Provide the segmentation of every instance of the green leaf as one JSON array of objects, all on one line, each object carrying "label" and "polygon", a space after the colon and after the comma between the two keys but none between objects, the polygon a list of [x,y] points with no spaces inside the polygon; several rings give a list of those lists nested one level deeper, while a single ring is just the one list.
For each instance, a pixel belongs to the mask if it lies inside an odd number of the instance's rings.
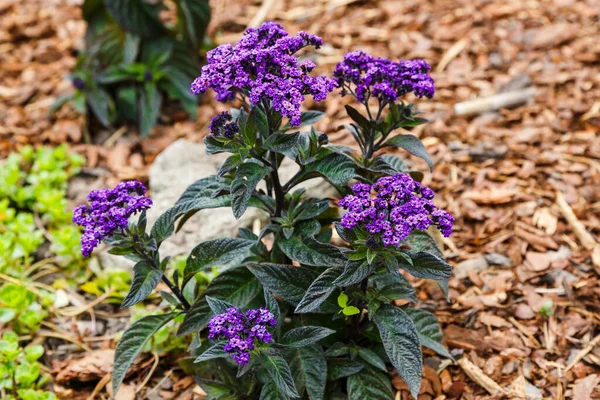
[{"label": "green leaf", "polygon": [[443,335],[436,316],[433,314],[424,310],[412,308],[406,310],[406,312],[412,320],[417,330],[421,344],[442,356],[452,359],[452,357],[448,350],[442,344]]},{"label": "green leaf", "polygon": [[115,351],[115,356],[112,377],[113,393],[117,393],[128,369],[151,336],[163,326],[177,316],[179,313],[166,313],[168,314],[153,315],[145,316],[131,325],[124,333],[119,342]]},{"label": "green leaf", "polygon": [[412,275],[419,278],[439,280],[448,279],[451,277],[452,271],[452,267],[441,258],[436,256],[433,254],[425,252],[410,252],[409,254],[412,260],[413,266],[400,260],[400,267],[408,272]]},{"label": "green leaf", "polygon": [[277,301],[270,291],[264,289],[264,292],[265,306],[273,315],[276,321],[280,322],[281,318],[281,313],[279,305]]},{"label": "green leaf", "polygon": [[350,307],[345,307],[342,311],[342,312],[345,316],[349,316],[356,315],[360,313],[360,309],[354,306],[348,306]]},{"label": "green leaf", "polygon": [[210,21],[211,15],[211,10],[208,0],[177,0],[176,2],[178,9],[178,19],[182,22],[185,29],[185,35],[190,41],[196,50],[201,47],[206,29]]},{"label": "green leaf", "polygon": [[297,267],[288,265],[265,263],[259,264],[248,264],[247,267],[261,283],[264,287],[285,301],[293,305],[297,305],[302,299],[307,289],[319,274],[314,270],[304,267]]},{"label": "green leaf", "polygon": [[184,271],[184,284],[188,282],[195,274],[205,269],[226,264],[234,259],[247,252],[255,243],[256,241],[238,238],[222,238],[208,241],[201,243],[193,249],[187,259]]},{"label": "green leaf", "polygon": [[162,2],[152,3],[146,1],[134,0],[105,0],[104,3],[115,20],[128,31],[139,35],[143,37],[147,37],[158,36],[164,32],[164,28],[159,18],[159,13],[164,7]]},{"label": "green leaf", "polygon": [[341,292],[337,299],[338,305],[342,308],[348,307],[347,306],[347,304],[349,299],[348,295],[344,292]]},{"label": "green leaf", "polygon": [[384,361],[373,351],[363,347],[358,348],[358,356],[363,360],[374,367],[386,373],[387,373],[387,369]]},{"label": "green leaf", "polygon": [[332,245],[322,243],[313,238],[309,237],[302,238],[297,236],[293,236],[288,239],[284,237],[280,238],[277,243],[282,252],[292,260],[297,261],[302,264],[314,266],[341,266],[345,264],[346,259],[338,248]]},{"label": "green leaf", "polygon": [[353,375],[360,371],[364,368],[363,364],[359,363],[359,362],[346,359],[327,359],[327,380],[332,381]]},{"label": "green leaf", "polygon": [[427,150],[423,144],[420,139],[413,135],[408,134],[404,135],[400,134],[393,137],[383,144],[383,147],[390,146],[399,147],[420,158],[426,161],[431,170],[433,170],[433,162],[431,159]]},{"label": "green leaf", "polygon": [[364,369],[348,378],[347,385],[348,399],[390,400],[394,398],[390,381],[387,375],[371,368],[364,368]]},{"label": "green leaf", "polygon": [[385,162],[385,163],[396,171],[396,173],[408,173],[410,170],[405,164],[401,158],[395,155],[391,154],[383,154],[376,158]]},{"label": "green leaf", "polygon": [[154,268],[145,261],[141,261],[134,265],[134,275],[131,287],[127,295],[121,304],[121,308],[129,307],[138,303],[147,298],[156,287],[161,280],[163,275],[162,271]]},{"label": "green leaf", "polygon": [[191,308],[187,312],[183,322],[179,328],[176,336],[182,336],[190,333],[197,332],[205,325],[208,323],[211,315],[211,310],[204,296],[202,296],[192,304]]},{"label": "green leaf", "polygon": [[371,274],[375,267],[375,265],[371,265],[367,262],[361,261],[348,261],[345,265],[343,273],[333,282],[336,285],[342,287],[350,286],[358,283],[362,281]]},{"label": "green leaf", "polygon": [[197,363],[213,359],[221,358],[225,358],[229,357],[229,353],[225,352],[223,348],[226,342],[220,342],[215,344],[208,349],[195,359],[193,362]]},{"label": "green leaf", "polygon": [[48,112],[48,116],[51,116],[57,111],[61,108],[67,103],[73,100],[74,96],[74,93],[67,93],[69,94],[65,94],[58,96],[50,106]]},{"label": "green leaf", "polygon": [[340,342],[336,342],[326,350],[325,355],[327,358],[331,358],[344,356],[349,353],[348,352],[348,348],[346,344]]},{"label": "green leaf", "polygon": [[326,386],[327,370],[327,363],[322,351],[319,346],[315,345],[292,350],[289,360],[291,370],[294,377],[295,385],[301,393],[306,390],[309,400],[323,400]]},{"label": "green leaf", "polygon": [[151,232],[151,236],[156,239],[159,243],[169,237],[174,231],[174,225],[176,220],[184,214],[188,218],[199,210],[223,207],[227,207],[231,204],[229,196],[220,196],[215,198],[212,196],[215,191],[221,187],[215,176],[210,176],[200,179],[189,186],[177,201],[174,206],[170,208],[156,220]]},{"label": "green leaf", "polygon": [[231,190],[232,208],[235,218],[238,219],[242,216],[248,207],[248,203],[257,185],[263,177],[267,175],[269,169],[264,167],[257,163],[251,162],[246,162],[238,167],[236,171],[236,175],[231,185]]},{"label": "green leaf", "polygon": [[400,282],[395,282],[385,286],[380,289],[379,292],[380,295],[385,297],[390,300],[406,299],[415,302],[417,301],[415,289],[412,286],[408,281],[404,281]]},{"label": "green leaf", "polygon": [[400,375],[407,384],[413,397],[417,398],[419,391],[422,372],[422,353],[418,333],[411,319],[402,309],[388,304],[383,304],[376,312],[373,319],[376,325],[379,330],[381,339],[386,352],[392,364],[398,371]]},{"label": "green leaf", "polygon": [[281,343],[289,347],[297,348],[306,346],[315,343],[324,338],[336,332],[328,328],[316,326],[302,326],[297,328],[292,329],[284,334],[281,340]]},{"label": "green leaf", "polygon": [[305,313],[317,311],[323,302],[332,294],[336,287],[333,282],[339,275],[341,272],[341,267],[333,267],[324,271],[308,288],[305,294],[298,305],[295,310],[296,313]]},{"label": "green leaf", "polygon": [[299,398],[300,396],[296,389],[289,365],[285,359],[278,355],[266,354],[264,353],[259,356],[259,361],[265,369],[273,382],[281,392],[287,396],[295,398]]},{"label": "green leaf", "polygon": [[[310,110],[308,111],[303,111],[301,114],[301,121],[300,125],[293,127],[295,128],[299,127],[313,124],[317,122],[322,119],[326,113],[318,111]],[[288,122],[282,129],[284,132],[292,128]]]},{"label": "green leaf", "polygon": [[204,293],[205,295],[220,299],[229,303],[237,307],[244,308],[263,291],[259,282],[246,267],[235,267],[222,272],[209,283]]},{"label": "green leaf", "polygon": [[276,152],[282,153],[287,151],[295,147],[298,141],[300,133],[296,132],[288,134],[277,132],[275,132],[266,139],[264,143],[264,148]]},{"label": "green leaf", "polygon": [[162,101],[162,97],[154,82],[146,82],[140,93],[139,102],[139,129],[141,137],[146,137],[150,132],[150,131],[157,121]]}]

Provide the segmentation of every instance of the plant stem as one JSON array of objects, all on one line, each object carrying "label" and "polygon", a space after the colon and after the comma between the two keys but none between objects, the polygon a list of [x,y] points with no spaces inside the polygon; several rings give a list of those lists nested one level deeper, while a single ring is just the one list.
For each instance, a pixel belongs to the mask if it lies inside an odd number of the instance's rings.
[{"label": "plant stem", "polygon": [[[164,273],[163,274],[161,280],[166,284],[174,295],[175,295],[182,305],[185,311],[188,311],[191,307],[190,303],[185,298],[178,287],[172,283]],[[152,268],[160,270],[160,267],[157,265],[156,260],[148,255],[142,250],[136,248],[136,253],[146,261],[152,266]]]},{"label": "plant stem", "polygon": [[276,204],[276,208],[275,212],[274,217],[280,217],[283,209],[284,203],[285,194],[279,179],[277,168],[277,157],[275,152],[270,152],[270,159],[272,166],[271,178],[273,186],[273,190],[275,195]]}]

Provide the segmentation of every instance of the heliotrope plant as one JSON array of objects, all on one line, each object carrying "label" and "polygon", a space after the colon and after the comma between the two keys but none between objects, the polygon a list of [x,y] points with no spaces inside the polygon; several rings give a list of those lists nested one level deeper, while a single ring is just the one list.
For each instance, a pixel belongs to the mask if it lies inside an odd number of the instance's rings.
[{"label": "heliotrope plant", "polygon": [[[91,193],[90,204],[77,210],[76,221],[85,227],[84,250],[88,256],[102,239],[113,247],[111,251],[136,261],[131,289],[122,306],[129,306],[144,300],[162,280],[172,293],[161,293],[173,309],[168,313],[143,317],[125,332],[116,349],[113,385],[115,393],[134,359],[155,331],[176,317],[185,314],[178,334],[192,335],[189,362],[185,365],[212,399],[340,398],[393,399],[389,372],[395,367],[415,398],[419,391],[422,367],[422,345],[445,357],[451,356],[441,343],[442,335],[434,314],[409,305],[418,302],[413,288],[403,273],[437,281],[446,295],[451,269],[427,229],[438,229],[445,236],[452,234],[453,216],[434,205],[434,191],[420,183],[421,173],[409,170],[398,156],[380,153],[387,146],[400,147],[434,165],[418,137],[397,131],[426,122],[400,98],[408,94],[429,98],[435,93],[427,62],[419,60],[393,62],[360,52],[348,53],[335,69],[333,78],[312,75],[314,63],[300,60],[296,53],[305,46],[320,46],[323,40],[303,31],[292,37],[278,24],[270,22],[248,30],[237,44],[220,46],[208,53],[208,63],[190,88],[195,94],[213,89],[221,101],[236,101],[243,106],[213,117],[205,143],[208,154],[231,153],[215,175],[204,178],[191,185],[174,205],[146,232],[145,210],[151,205],[142,184],[127,182],[114,189]],[[195,213],[203,209],[229,207],[238,219],[250,205],[268,213],[271,222],[258,235],[241,228],[239,237],[215,239],[198,244],[189,255],[183,272],[168,273],[168,259],[160,256],[160,246]],[[293,128],[310,125],[322,117],[321,112],[300,110],[306,95],[321,102],[335,90],[355,97],[365,112],[346,106],[353,123],[346,126],[356,139],[360,152],[329,144],[327,135],[312,128],[300,131]],[[337,205],[329,198],[308,198],[298,185],[312,178],[324,178],[344,196]],[[200,293],[196,292],[195,274],[218,265],[223,271]],[[285,156],[298,163],[299,171],[284,183],[278,171]],[[136,212],[142,213],[135,223],[127,220]],[[266,236],[272,236],[271,248],[262,243]],[[332,241],[334,228],[341,239]]]}]

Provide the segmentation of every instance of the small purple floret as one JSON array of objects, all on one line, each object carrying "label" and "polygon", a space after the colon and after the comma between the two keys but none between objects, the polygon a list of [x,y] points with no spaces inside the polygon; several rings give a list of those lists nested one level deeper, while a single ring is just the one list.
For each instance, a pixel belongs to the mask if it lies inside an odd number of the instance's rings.
[{"label": "small purple floret", "polygon": [[[349,211],[342,218],[341,224],[346,228],[353,229],[358,225],[364,227],[371,236],[367,239],[367,244],[370,248],[375,246],[374,238],[379,238],[384,246],[398,246],[415,230],[424,230],[433,225],[437,226],[445,237],[451,236],[454,219],[452,215],[433,204],[434,191],[414,180],[407,173],[379,178],[374,185],[362,183],[357,183],[352,187],[354,194],[346,196],[339,201],[338,205]],[[375,197],[370,196],[374,190]]]},{"label": "small purple floret", "polygon": [[221,45],[207,53],[207,64],[201,69],[201,75],[191,84],[191,91],[195,94],[205,93],[211,87],[217,94],[217,100],[225,102],[234,99],[237,92],[246,98],[255,106],[265,102],[282,115],[289,118],[291,126],[298,126],[301,122],[300,108],[305,95],[311,95],[315,101],[323,101],[336,86],[336,80],[323,76],[309,76],[315,65],[312,61],[300,62],[295,53],[306,46],[320,47],[323,43],[321,38],[305,32],[300,32],[295,36],[290,36],[281,25],[273,22],[266,22],[257,28],[249,28],[238,43]]},{"label": "small purple floret", "polygon": [[412,92],[418,97],[432,98],[435,91],[434,81],[428,73],[432,67],[422,59],[393,61],[386,59],[374,57],[362,51],[354,51],[346,54],[343,61],[337,64],[333,74],[342,90],[343,95],[351,93],[361,102],[366,102],[370,96],[376,98],[382,103],[396,101],[399,97]]},{"label": "small purple floret", "polygon": [[227,339],[228,341],[223,348],[238,365],[246,365],[251,359],[250,353],[255,347],[255,341],[259,340],[264,343],[268,343],[272,342],[272,334],[267,330],[278,323],[270,311],[263,307],[256,309],[248,310],[244,315],[238,308],[232,307],[227,309],[226,313],[215,315],[211,318],[208,324],[209,332],[208,339]]},{"label": "small purple floret", "polygon": [[216,136],[221,136],[231,140],[239,132],[239,128],[238,123],[234,121],[232,116],[228,111],[223,111],[212,118],[209,128],[210,134]]},{"label": "small purple floret", "polygon": [[85,228],[81,239],[82,253],[85,257],[89,257],[97,245],[103,240],[110,237],[113,233],[121,228],[126,228],[128,224],[128,218],[133,215],[152,206],[152,200],[145,196],[146,190],[145,186],[137,181],[120,182],[114,189],[101,189],[90,192],[88,196],[89,206],[81,205],[75,208],[72,222]]}]

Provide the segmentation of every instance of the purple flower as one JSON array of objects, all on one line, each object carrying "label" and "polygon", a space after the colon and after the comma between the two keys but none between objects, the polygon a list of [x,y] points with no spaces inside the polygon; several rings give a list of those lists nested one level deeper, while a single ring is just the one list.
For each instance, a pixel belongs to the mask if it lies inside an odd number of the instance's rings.
[{"label": "purple flower", "polygon": [[81,238],[82,254],[88,258],[97,245],[103,240],[111,236],[116,231],[127,226],[129,217],[143,210],[150,208],[152,204],[151,199],[145,196],[146,190],[145,186],[137,181],[126,181],[118,184],[115,188],[95,190],[88,194],[89,206],[81,205],[74,209],[73,222],[83,227],[84,232]]},{"label": "purple flower", "polygon": [[212,118],[209,128],[210,134],[216,136],[222,136],[230,140],[234,138],[235,134],[239,132],[239,128],[238,123],[234,121],[232,116],[228,111],[223,111]]},{"label": "purple flower", "polygon": [[355,51],[346,54],[343,61],[337,64],[334,70],[334,76],[342,90],[342,95],[350,93],[356,97],[360,102],[366,102],[371,97],[377,98],[383,104],[395,101],[405,94],[413,92],[418,97],[432,98],[435,91],[434,81],[428,73],[432,67],[422,59],[393,61],[386,59],[374,57],[362,51]]},{"label": "purple flower", "polygon": [[203,67],[200,76],[191,84],[191,91],[195,94],[205,93],[210,87],[216,92],[218,101],[230,101],[239,93],[248,98],[252,105],[267,104],[282,115],[289,118],[292,126],[300,125],[300,108],[305,95],[312,95],[315,101],[325,100],[327,96],[336,86],[335,80],[324,76],[311,76],[310,73],[316,65],[311,61],[299,62],[298,57],[293,54],[307,46],[320,47],[323,39],[305,32],[300,32],[295,36],[290,36],[281,25],[273,22],[266,22],[257,28],[249,28],[239,42],[233,45],[229,44],[221,45],[207,53],[208,64]]},{"label": "purple flower", "polygon": [[[363,183],[357,183],[352,187],[354,194],[346,196],[339,201],[338,205],[349,211],[342,218],[341,224],[346,228],[353,229],[358,225],[364,227],[370,235],[366,241],[367,246],[374,248],[377,242],[373,239],[380,239],[384,246],[398,246],[415,230],[424,230],[432,225],[436,225],[445,237],[451,236],[454,219],[451,214],[435,206],[433,202],[434,192],[429,188],[414,180],[407,173],[379,178],[373,186]],[[376,196],[371,196],[372,191]]]},{"label": "purple flower", "polygon": [[246,365],[251,359],[250,353],[255,347],[255,341],[259,340],[266,344],[272,342],[272,334],[267,330],[271,327],[275,326],[277,322],[273,314],[264,307],[248,310],[244,315],[238,308],[232,307],[227,309],[226,313],[215,315],[211,318],[208,324],[209,332],[208,339],[227,339],[228,341],[223,348],[238,365]]}]

